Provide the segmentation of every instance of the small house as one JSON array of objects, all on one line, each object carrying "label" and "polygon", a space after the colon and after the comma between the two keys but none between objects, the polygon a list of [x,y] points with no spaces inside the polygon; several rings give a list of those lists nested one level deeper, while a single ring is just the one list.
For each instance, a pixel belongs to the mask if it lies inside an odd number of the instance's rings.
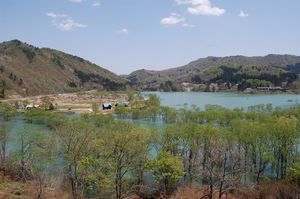
[{"label": "small house", "polygon": [[110,103],[104,103],[102,106],[103,110],[111,110],[112,108],[112,104]]},{"label": "small house", "polygon": [[30,109],[39,108],[39,105],[36,105],[30,104],[26,106],[26,110]]}]

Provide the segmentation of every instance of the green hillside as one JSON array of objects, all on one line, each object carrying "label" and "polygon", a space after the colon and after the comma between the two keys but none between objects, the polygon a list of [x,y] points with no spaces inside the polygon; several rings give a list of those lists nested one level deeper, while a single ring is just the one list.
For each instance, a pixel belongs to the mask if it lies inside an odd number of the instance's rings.
[{"label": "green hillside", "polygon": [[3,87],[5,84],[5,95],[12,94],[31,95],[68,92],[95,88],[109,90],[120,90],[125,88],[126,80],[113,73],[94,64],[79,57],[73,56],[56,50],[45,48],[38,48],[27,44],[17,40],[0,43],[0,88],[0,94],[3,93]]},{"label": "green hillside", "polygon": [[166,86],[169,90],[180,89],[180,85],[183,83],[204,84],[208,85],[213,83],[216,84],[227,84],[231,86],[234,85],[239,85],[239,89],[242,90],[247,87],[266,86],[287,86],[290,88],[299,88],[300,84],[299,78],[300,66],[300,56],[284,55],[268,55],[263,57],[248,57],[242,56],[220,57],[210,57],[199,59],[181,67],[168,69],[161,71],[157,71],[139,70],[134,72],[127,76],[128,80],[139,89],[144,89],[157,90],[155,89],[165,90]]}]

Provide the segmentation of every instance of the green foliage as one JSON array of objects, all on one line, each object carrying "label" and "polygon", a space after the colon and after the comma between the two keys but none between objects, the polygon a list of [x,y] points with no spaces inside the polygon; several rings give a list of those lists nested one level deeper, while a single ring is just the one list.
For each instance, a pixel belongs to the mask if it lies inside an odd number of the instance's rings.
[{"label": "green foliage", "polygon": [[51,110],[49,111],[54,110],[54,106],[49,97],[44,97],[41,99],[41,103],[40,108],[44,109],[45,110]]},{"label": "green foliage", "polygon": [[161,83],[159,89],[165,92],[173,92],[180,91],[179,87],[176,85],[171,81],[166,81],[165,83]]},{"label": "green foliage", "polygon": [[0,131],[0,163],[1,161],[0,168],[4,171],[4,175],[5,175],[6,167],[7,162],[6,161],[7,151],[6,153],[7,149],[7,143],[9,138],[10,132],[9,134],[9,129],[4,125],[2,126],[1,124]]},{"label": "green foliage", "polygon": [[298,158],[296,163],[295,163],[288,168],[287,170],[287,174],[286,179],[294,184],[299,188],[300,188],[300,167],[299,158]]},{"label": "green foliage", "polygon": [[201,84],[202,83],[202,79],[201,79],[200,75],[194,75],[192,78],[192,82],[197,84]]},{"label": "green foliage", "polygon": [[115,113],[119,115],[125,115],[129,114],[130,111],[129,111],[127,107],[123,106],[119,106],[115,107]]},{"label": "green foliage", "polygon": [[95,103],[92,103],[92,112],[96,114],[97,113],[99,113],[99,104],[97,102],[93,102]]},{"label": "green foliage", "polygon": [[[191,109],[177,109],[161,106],[159,98],[155,95],[150,95],[147,100],[131,102],[131,107],[117,107],[117,114],[134,115],[141,119],[158,119],[160,126],[156,129],[135,124],[130,121],[120,121],[111,116],[99,114],[86,114],[67,117],[60,114],[39,109],[26,110],[23,118],[28,122],[45,125],[50,128],[49,132],[44,130],[36,131],[28,131],[18,134],[21,138],[23,149],[29,150],[19,150],[22,155],[15,159],[23,169],[23,176],[31,175],[38,179],[45,172],[41,168],[50,164],[53,157],[63,161],[63,173],[70,186],[73,197],[100,198],[121,198],[130,190],[134,190],[140,186],[146,186],[145,177],[148,171],[153,175],[156,185],[166,192],[171,192],[175,190],[179,182],[186,185],[200,183],[207,191],[207,196],[211,198],[216,193],[222,199],[222,193],[230,191],[232,186],[254,183],[258,185],[262,182],[285,179],[294,184],[299,183],[299,151],[297,146],[299,145],[300,107],[295,107],[288,109],[275,109],[270,105],[260,105],[249,107],[248,112],[241,109],[227,109],[221,106],[209,105],[203,110],[195,106]],[[0,128],[0,145],[7,136],[7,129],[3,130],[3,136]],[[40,159],[44,156],[49,156],[50,159]],[[24,162],[23,166],[20,162]]]},{"label": "green foliage", "polygon": [[72,188],[72,192],[73,198],[78,198],[80,195],[80,191],[84,185],[83,182],[87,180],[80,171],[80,165],[81,161],[91,153],[94,147],[93,142],[95,138],[95,127],[90,125],[86,121],[78,119],[68,120],[64,122],[61,126],[55,128],[56,131],[56,135],[59,139],[61,157],[66,161],[65,170],[70,182]]},{"label": "green foliage", "polygon": [[38,109],[32,109],[26,110],[26,112],[24,114],[24,120],[29,123],[33,123],[33,122],[46,124],[47,125],[51,128],[53,129],[58,127],[65,123],[66,121],[66,116],[65,116],[62,114],[50,112],[40,109],[36,108]]},{"label": "green foliage", "polygon": [[[154,94],[150,94],[146,97],[149,97],[145,100],[143,100],[135,101],[132,105],[130,110],[126,111],[129,116],[130,113],[133,119],[152,117],[156,117],[155,116],[159,111],[161,107],[160,106],[160,100],[158,96]],[[117,111],[124,111],[121,109]]]},{"label": "green foliage", "polygon": [[145,102],[145,105],[148,107],[159,107],[160,105],[160,100],[158,96],[154,94],[150,94],[149,93],[148,98]]},{"label": "green foliage", "polygon": [[[96,88],[111,90],[126,90],[126,81],[121,77],[90,62],[78,57],[74,56],[55,50],[47,48],[38,48],[19,41],[17,43],[14,41],[0,43],[0,47],[1,55],[6,55],[11,57],[11,62],[4,63],[2,60],[0,66],[0,74],[9,80],[3,79],[9,87],[6,87],[6,92],[18,94],[22,96],[28,96],[47,94],[62,92],[71,92],[83,90],[88,90]],[[25,63],[29,67],[22,67]],[[0,87],[0,99],[1,97],[1,85]],[[77,75],[76,71],[80,71]]]},{"label": "green foliage", "polygon": [[54,156],[56,147],[55,146],[56,143],[54,138],[51,134],[41,131],[30,130],[25,127],[25,129],[19,132],[16,138],[19,146],[17,151],[14,151],[13,156],[19,163],[18,165],[19,169],[18,168],[19,173],[18,174],[20,179],[24,182],[28,179],[34,179],[40,183],[39,191],[41,194],[44,181],[46,177],[50,177],[50,174],[48,172],[49,166],[53,166],[55,160]]},{"label": "green foliage", "polygon": [[22,46],[22,51],[28,59],[30,63],[31,62],[32,62],[34,58],[36,55],[36,54],[33,48],[25,46],[23,48]]},{"label": "green foliage", "polygon": [[282,83],[285,82],[291,83],[297,80],[297,74],[293,73],[274,67],[260,67],[256,66],[250,67],[241,67],[243,66],[238,67],[233,65],[223,65],[219,66],[216,66],[208,69],[204,72],[211,76],[208,82],[211,83],[224,83],[229,82],[235,84],[239,84],[239,90],[243,90],[246,88],[254,88],[258,87],[271,86],[273,85],[278,86],[282,86]]},{"label": "green foliage", "polygon": [[80,79],[83,84],[88,82],[97,83],[102,85],[108,90],[113,90],[111,91],[120,90],[125,90],[125,85],[122,83],[117,82],[98,74],[92,73],[88,73],[78,70],[75,69],[75,73],[79,79]]},{"label": "green foliage", "polygon": [[54,54],[53,53],[53,58],[52,56],[51,60],[62,69],[65,69],[65,67],[63,63],[62,64],[61,59],[58,55]]},{"label": "green foliage", "polygon": [[167,152],[163,151],[161,151],[157,157],[153,159],[148,161],[147,166],[148,169],[151,170],[155,180],[162,186],[164,187],[164,191],[168,192],[173,190],[176,186],[178,180],[182,178],[184,174],[182,160],[178,157],[174,156]]},{"label": "green foliage", "polygon": [[[130,123],[126,122],[116,121],[102,129],[102,132],[97,141],[101,156],[109,163],[111,168],[115,173],[114,177],[115,181],[115,188],[116,198],[121,198],[123,191],[124,179],[129,171],[138,171],[138,173],[142,173],[141,176],[143,178],[144,165],[145,165],[149,151],[149,145],[150,135],[147,130],[142,128],[138,128]],[[138,181],[142,181],[142,179],[138,179]]]},{"label": "green foliage", "polygon": [[83,114],[82,116],[81,114],[81,119],[90,124],[96,127],[96,128],[100,128],[105,127],[111,125],[113,125],[114,119],[111,117],[106,115],[100,114]]},{"label": "green foliage", "polygon": [[4,118],[3,119],[7,121],[9,120],[17,114],[15,113],[17,113],[15,108],[10,104],[6,102],[1,102],[0,105],[0,116]]},{"label": "green foliage", "polygon": [[246,86],[244,87],[251,88],[264,87],[268,87],[272,85],[272,83],[268,81],[256,79],[247,79],[244,84]]}]

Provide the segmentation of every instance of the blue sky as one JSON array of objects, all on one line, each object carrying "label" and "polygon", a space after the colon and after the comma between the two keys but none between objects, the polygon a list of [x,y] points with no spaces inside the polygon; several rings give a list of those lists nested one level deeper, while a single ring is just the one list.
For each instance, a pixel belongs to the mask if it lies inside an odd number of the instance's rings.
[{"label": "blue sky", "polygon": [[79,56],[93,62],[118,74],[125,74],[141,68],[157,70],[184,65],[196,59],[207,56],[254,55],[264,55],[273,53],[280,54],[289,54],[300,55],[300,11],[300,0],[0,0],[0,41],[18,39],[39,47],[49,47]]}]

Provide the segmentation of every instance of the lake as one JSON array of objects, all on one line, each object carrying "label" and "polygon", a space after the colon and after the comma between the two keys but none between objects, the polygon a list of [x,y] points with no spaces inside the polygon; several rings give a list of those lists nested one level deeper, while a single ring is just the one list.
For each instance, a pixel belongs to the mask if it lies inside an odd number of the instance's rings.
[{"label": "lake", "polygon": [[[145,96],[151,93],[158,95],[160,97],[162,105],[171,107],[180,108],[190,107],[195,104],[203,110],[206,105],[219,105],[228,108],[246,108],[250,106],[262,104],[273,104],[274,107],[280,107],[287,108],[296,105],[300,102],[300,95],[286,94],[259,94],[255,95],[247,94],[225,93],[190,92],[143,92],[142,95]],[[38,124],[26,124],[23,120],[22,114],[19,114],[13,121],[9,122],[10,130],[10,136],[8,142],[8,154],[13,155],[16,151],[20,149],[20,140],[18,140],[18,134],[25,129],[28,131],[35,131],[46,132],[50,130],[46,126]],[[159,120],[155,121],[149,120],[144,120],[142,119],[133,121],[133,122],[146,127],[150,127],[159,129],[163,128],[165,124]],[[59,177],[59,175],[62,175],[63,164],[61,159],[57,159],[53,164],[51,169],[54,171],[55,177]],[[150,150],[150,155],[155,156],[157,152],[154,147]],[[147,176],[147,181],[151,182],[151,177],[149,173]],[[58,170],[60,171],[58,176],[57,174]],[[70,115],[71,118],[75,115]]]},{"label": "lake", "polygon": [[[273,104],[273,107],[278,107],[287,108],[296,105],[300,103],[300,95],[292,94],[248,94],[226,93],[194,92],[142,92],[142,95],[145,96],[151,93],[155,94],[159,96],[161,100],[161,104],[164,106],[168,106],[178,108],[190,107],[195,104],[203,110],[206,105],[220,105],[227,108],[246,108],[250,106],[262,104]],[[16,150],[16,140],[17,136],[20,131],[24,130],[25,126],[28,130],[43,131],[48,130],[44,125],[25,124],[20,115],[16,118],[10,122],[10,127],[11,133],[9,143],[10,143],[8,151],[10,152]],[[163,121],[138,120],[133,122],[140,124],[139,125],[151,127],[160,128],[164,126]]]},{"label": "lake", "polygon": [[237,108],[248,108],[246,107],[262,104],[271,104],[275,107],[289,108],[289,107],[297,105],[300,103],[300,95],[296,94],[243,94],[223,92],[211,93],[213,92],[143,92],[142,95],[144,96],[150,93],[155,94],[160,97],[162,105],[177,108],[181,108],[190,107],[193,105],[200,107],[202,111],[206,105],[219,105],[228,108],[232,109]]}]

